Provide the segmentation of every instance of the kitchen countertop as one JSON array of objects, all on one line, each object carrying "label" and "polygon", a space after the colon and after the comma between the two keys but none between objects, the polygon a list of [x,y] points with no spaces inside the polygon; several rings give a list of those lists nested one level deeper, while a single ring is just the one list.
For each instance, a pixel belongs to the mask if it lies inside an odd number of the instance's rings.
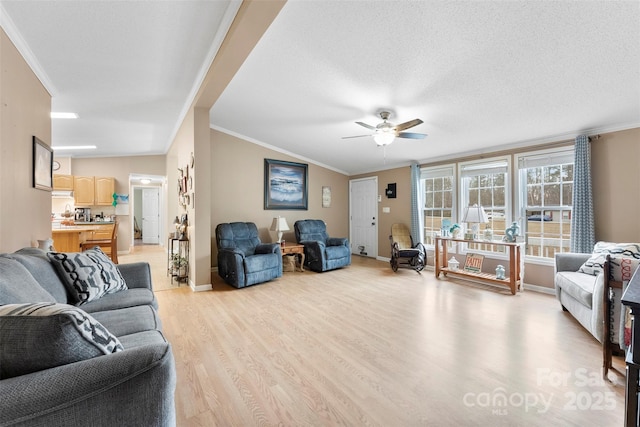
[{"label": "kitchen countertop", "polygon": [[65,226],[61,228],[52,228],[52,233],[54,234],[59,233],[57,234],[68,233],[78,233],[92,231],[90,227]]},{"label": "kitchen countertop", "polygon": [[87,222],[75,221],[75,225],[80,225],[84,226],[85,225],[101,225],[106,224],[106,225],[115,223],[115,221],[95,221]]}]

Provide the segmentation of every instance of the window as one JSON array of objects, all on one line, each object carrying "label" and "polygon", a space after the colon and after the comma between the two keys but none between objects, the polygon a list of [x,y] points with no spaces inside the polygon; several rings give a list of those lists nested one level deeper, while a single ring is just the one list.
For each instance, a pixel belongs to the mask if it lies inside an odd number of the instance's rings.
[{"label": "window", "polygon": [[[480,230],[481,235],[485,229],[490,227],[493,231],[494,239],[499,240],[504,236],[504,231],[510,218],[510,199],[508,174],[509,170],[509,159],[505,157],[486,160],[479,162],[466,162],[460,164],[461,196],[461,209],[476,204],[483,207],[489,219],[489,224],[481,224]],[[505,247],[479,244],[470,244],[468,249],[492,252],[503,252]]]},{"label": "window", "polygon": [[455,186],[454,165],[448,165],[431,168],[425,168],[421,169],[421,178],[424,197],[424,243],[428,245],[434,245],[434,233],[440,232],[443,226],[450,227],[453,223],[453,218],[455,194]]},{"label": "window", "polygon": [[568,252],[570,248],[570,231],[572,206],[574,150],[565,148],[525,154],[518,156],[518,164],[519,172],[518,177],[520,194],[518,211],[524,219],[524,228],[523,232],[526,238],[526,256],[544,259],[553,259],[556,252]]}]

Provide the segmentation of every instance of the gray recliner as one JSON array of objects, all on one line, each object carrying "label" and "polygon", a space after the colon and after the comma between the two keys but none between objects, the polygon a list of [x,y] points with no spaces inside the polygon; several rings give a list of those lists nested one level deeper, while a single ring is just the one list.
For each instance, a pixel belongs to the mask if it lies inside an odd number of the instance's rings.
[{"label": "gray recliner", "polygon": [[337,238],[329,237],[326,230],[326,224],[321,220],[314,220],[310,219],[295,221],[294,226],[296,241],[304,246],[305,258],[305,266],[314,271],[318,272],[322,272],[350,265],[351,261],[351,252],[347,238]]},{"label": "gray recliner", "polygon": [[261,243],[256,225],[250,222],[219,223],[216,228],[216,240],[218,251],[218,274],[225,282],[237,288],[241,288],[252,285],[265,282],[282,276],[282,257],[279,243]]}]

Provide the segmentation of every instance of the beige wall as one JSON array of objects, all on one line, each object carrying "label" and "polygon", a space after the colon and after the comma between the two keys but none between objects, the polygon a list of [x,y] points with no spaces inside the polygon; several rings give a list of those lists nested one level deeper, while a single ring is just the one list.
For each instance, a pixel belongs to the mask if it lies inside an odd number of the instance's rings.
[{"label": "beige wall", "polygon": [[[240,221],[245,222],[254,222],[258,228],[261,241],[272,242],[277,240],[276,233],[269,231],[273,217],[284,216],[292,230],[283,234],[284,240],[295,241],[293,226],[297,219],[323,219],[327,224],[327,229],[330,236],[341,237],[348,237],[348,176],[308,163],[308,210],[264,210],[264,158],[303,163],[307,162],[234,137],[212,129],[211,134],[212,147],[211,152],[211,229],[212,263],[217,266],[217,251],[215,239],[215,228],[219,223]],[[322,186],[330,186],[332,194],[331,208],[322,208]]]},{"label": "beige wall", "polygon": [[[166,156],[161,155],[147,156],[110,157],[94,158],[71,158],[71,171],[73,175],[82,176],[103,176],[115,178],[115,192],[119,194],[129,194],[131,202],[133,194],[130,194],[129,179],[130,174],[135,174],[164,176],[166,172]],[[118,251],[128,251],[132,241],[133,217],[130,211],[130,215],[119,215],[117,219],[119,223],[118,234]],[[102,212],[106,215],[115,214],[115,208],[111,206],[92,207],[92,215]],[[63,209],[65,203],[73,202],[73,200],[65,201],[65,199],[53,200],[54,210],[61,205]],[[160,192],[165,192],[164,187]]]},{"label": "beige wall", "polygon": [[604,134],[598,139],[594,139],[591,144],[593,189],[594,197],[595,223],[596,240],[619,242],[640,242],[640,222],[637,217],[640,210],[640,127],[629,130]]},{"label": "beige wall", "polygon": [[39,190],[32,187],[32,136],[36,136],[49,146],[51,141],[51,97],[12,43],[4,31],[0,29],[0,252],[9,252],[25,247],[37,245],[37,240],[51,238],[51,192]]}]

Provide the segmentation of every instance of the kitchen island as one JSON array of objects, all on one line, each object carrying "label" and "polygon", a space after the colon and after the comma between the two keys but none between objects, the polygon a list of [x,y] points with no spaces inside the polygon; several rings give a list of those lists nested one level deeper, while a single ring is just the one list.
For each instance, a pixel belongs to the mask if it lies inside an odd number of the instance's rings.
[{"label": "kitchen island", "polygon": [[81,244],[88,240],[94,240],[105,239],[110,239],[115,222],[91,222],[77,223],[71,226],[62,226],[59,228],[52,228],[53,245],[56,251],[61,252],[81,252]]}]

